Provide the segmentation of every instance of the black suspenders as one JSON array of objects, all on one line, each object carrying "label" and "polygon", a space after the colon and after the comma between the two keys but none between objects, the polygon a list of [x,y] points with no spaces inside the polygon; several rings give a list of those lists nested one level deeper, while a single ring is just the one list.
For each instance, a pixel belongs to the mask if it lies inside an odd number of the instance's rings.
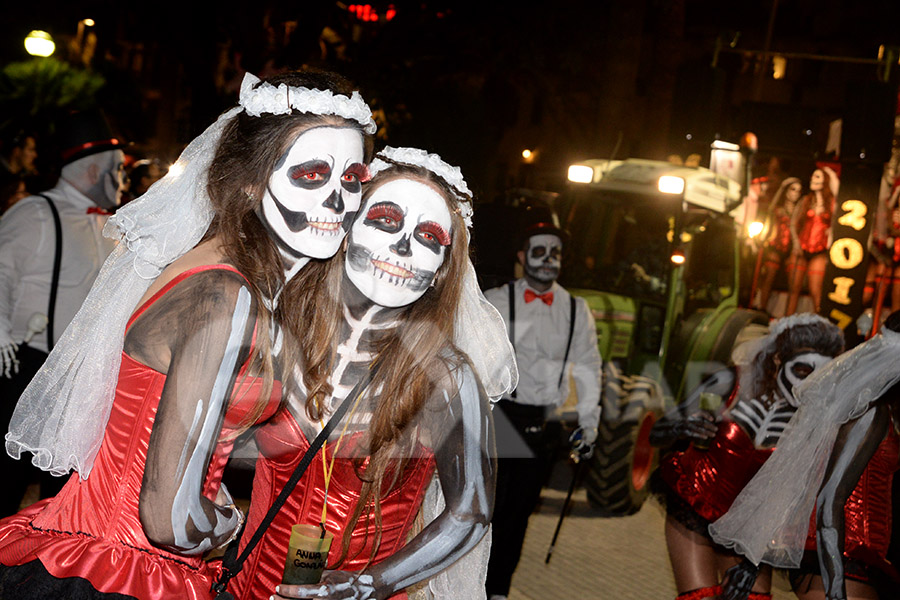
[{"label": "black suspenders", "polygon": [[[558,388],[561,387],[566,368],[566,364],[569,354],[573,336],[576,313],[576,300],[574,296],[570,294],[570,315],[568,336],[564,358],[558,382]],[[509,304],[509,332],[510,340],[515,351],[515,300],[514,281],[508,282]],[[512,399],[516,397],[515,389],[511,395]]]},{"label": "black suspenders", "polygon": [[47,316],[48,322],[46,329],[47,339],[47,350],[49,354],[54,345],[54,319],[57,293],[58,289],[60,273],[62,249],[62,231],[60,217],[57,209],[53,201],[47,196],[43,194],[37,194],[47,201],[51,210],[55,226],[56,240],[52,278],[49,297]]},{"label": "black suspenders", "polygon": [[566,366],[566,362],[568,358],[574,331],[576,301],[574,296],[570,294],[570,316],[568,338],[562,368],[558,382],[558,388],[561,386],[565,372]]}]

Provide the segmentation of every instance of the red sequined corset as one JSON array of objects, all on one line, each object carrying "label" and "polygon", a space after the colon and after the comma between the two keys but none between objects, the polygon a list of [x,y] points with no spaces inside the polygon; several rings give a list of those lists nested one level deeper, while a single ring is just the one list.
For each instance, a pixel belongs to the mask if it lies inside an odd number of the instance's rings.
[{"label": "red sequined corset", "polygon": [[[58,578],[79,577],[86,579],[101,592],[126,594],[143,600],[210,599],[210,584],[218,573],[200,557],[188,557],[168,552],[151,544],[145,536],[139,515],[138,504],[151,432],[166,376],[136,361],[123,352],[114,401],[102,444],[86,481],[74,472],[57,497],[39,502],[0,522],[0,563],[9,567],[39,559],[49,573]],[[259,400],[262,387],[260,378],[238,377],[203,485],[203,494],[211,500],[215,498],[237,429]],[[195,273],[212,268],[235,270],[223,264],[194,268],[178,276],[138,310],[129,323],[176,284]],[[279,382],[275,383],[261,420],[272,416],[279,406],[281,390]]]},{"label": "red sequined corset", "polygon": [[772,449],[755,449],[752,439],[734,421],[724,420],[719,425],[719,429],[708,450],[698,450],[692,445],[687,450],[670,454],[659,467],[662,478],[671,489],[698,514],[711,522],[722,516],[730,507],[736,497],[771,454]]},{"label": "red sequined corset", "polygon": [[[829,233],[831,225],[832,211],[828,207],[823,213],[816,214],[815,208],[811,207],[806,210],[806,217],[802,225],[799,235],[801,246],[803,250],[811,254],[822,252],[827,249]],[[810,205],[814,200],[807,196],[806,205]]]},{"label": "red sequined corset", "polygon": [[[230,587],[241,600],[267,600],[281,581],[292,524],[318,524],[321,518],[325,488],[322,457],[332,465],[333,449],[330,442],[316,456]],[[368,562],[377,563],[403,547],[409,535],[435,467],[433,453],[419,444],[414,458],[409,459],[396,487],[382,499],[382,525],[381,540],[377,553],[372,557],[374,525],[365,523],[365,513],[352,531],[348,559],[336,568],[350,571],[362,569]],[[309,443],[294,418],[287,410],[282,410],[256,434],[260,455],[256,468],[246,532],[254,532],[308,448]],[[327,530],[335,536],[327,561],[330,569],[340,556],[342,537],[361,493],[361,482],[350,459],[341,457],[352,454],[362,434],[355,433],[344,438],[338,458],[334,460],[328,493]],[[241,550],[248,539],[247,535],[242,538]],[[405,598],[406,594],[398,594],[391,598]]]},{"label": "red sequined corset", "polygon": [[775,234],[769,240],[767,245],[780,253],[785,253],[790,252],[793,246],[790,225],[790,216],[779,210],[776,214],[775,221]]},{"label": "red sequined corset", "polygon": [[[845,532],[844,555],[870,565],[883,568],[891,538],[892,516],[891,508],[892,482],[894,472],[897,468],[900,455],[900,439],[892,427],[890,432],[876,450],[845,505]],[[816,514],[814,509],[810,522],[810,528],[806,544],[806,550],[816,551]]]}]

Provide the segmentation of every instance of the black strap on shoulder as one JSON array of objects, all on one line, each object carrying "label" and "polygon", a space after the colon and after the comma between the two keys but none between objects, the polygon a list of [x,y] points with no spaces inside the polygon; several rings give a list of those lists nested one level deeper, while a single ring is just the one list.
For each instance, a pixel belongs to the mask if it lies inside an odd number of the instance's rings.
[{"label": "black strap on shoulder", "polygon": [[562,368],[559,378],[558,384],[558,388],[561,386],[566,369],[566,363],[568,358],[573,337],[574,327],[576,315],[576,300],[574,296],[570,294],[570,315],[568,337]]},{"label": "black strap on shoulder", "polygon": [[47,345],[48,353],[52,350],[54,343],[54,318],[61,263],[62,247],[62,230],[60,217],[57,209],[53,201],[47,196],[43,194],[37,194],[47,201],[51,210],[55,225],[56,239],[53,272],[48,305],[48,323],[46,328],[47,336]]},{"label": "black strap on shoulder", "polygon": [[233,595],[226,591],[229,580],[240,572],[244,563],[259,542],[279,511],[286,501],[323,444],[352,404],[354,404],[374,377],[378,367],[374,365],[368,372],[368,376],[359,381],[351,392],[341,404],[312,443],[277,497],[240,555],[235,559],[242,532],[231,544],[223,557],[222,571],[217,581],[212,584],[211,591],[216,592],[215,600],[233,600]]},{"label": "black strap on shoulder", "polygon": [[[508,282],[509,304],[509,334],[514,353],[515,353],[515,298],[514,281]],[[516,398],[516,390],[514,389],[510,395],[512,398]]]}]

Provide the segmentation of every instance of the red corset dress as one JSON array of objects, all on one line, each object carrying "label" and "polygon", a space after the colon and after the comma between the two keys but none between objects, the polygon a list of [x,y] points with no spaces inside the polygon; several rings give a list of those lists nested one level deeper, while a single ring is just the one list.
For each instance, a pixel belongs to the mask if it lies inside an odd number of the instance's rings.
[{"label": "red corset dress", "polygon": [[[811,207],[806,210],[806,216],[799,234],[802,249],[810,254],[814,254],[825,251],[828,246],[828,237],[831,224],[832,213],[830,209],[822,213],[816,214],[815,209]],[[808,197],[806,201],[807,206],[814,202],[814,199]]]},{"label": "red corset dress", "polygon": [[[319,524],[321,517],[325,492],[323,458],[331,466],[334,454],[331,441],[316,456],[229,588],[241,600],[269,600],[282,578],[291,530],[294,524]],[[240,550],[250,538],[308,448],[309,443],[293,416],[284,409],[256,434],[261,456],[257,462],[250,508]],[[416,457],[409,459],[397,485],[382,500],[382,528],[381,541],[372,563],[378,563],[404,546],[416,517],[435,467],[433,453],[419,444]],[[333,568],[341,553],[342,537],[361,492],[361,483],[350,458],[340,458],[347,454],[351,455],[362,434],[356,432],[343,440],[338,458],[334,460],[328,492],[327,529],[334,537],[328,559],[328,568]],[[336,567],[348,571],[359,571],[368,563],[372,553],[374,524],[366,525],[364,512],[352,532],[348,559]],[[399,593],[393,599],[407,598],[405,593]]]},{"label": "red corset dress", "polygon": [[[52,576],[59,578],[78,577],[88,580],[100,592],[125,594],[144,600],[190,600],[211,598],[210,585],[217,573],[199,557],[188,557],[168,552],[152,545],[145,536],[139,517],[138,502],[151,432],[166,376],[136,361],[123,352],[114,402],[101,446],[89,476],[85,481],[74,472],[57,497],[41,501],[0,522],[0,564],[13,567],[38,559]],[[262,380],[239,375],[208,470],[203,487],[205,497],[213,500],[220,486],[222,474],[233,445],[229,439],[256,403],[261,393]],[[148,307],[176,284],[193,274],[208,269],[235,269],[225,265],[210,265],[189,270],[175,278],[132,315],[128,326]],[[270,402],[260,420],[271,417],[277,409],[281,393],[280,384],[274,381]]]},{"label": "red corset dress", "polygon": [[773,449],[757,449],[747,434],[734,421],[724,420],[719,424],[719,429],[708,450],[698,450],[692,445],[686,451],[670,454],[659,467],[661,477],[673,492],[699,515],[711,522],[722,516],[730,507],[737,496],[771,454]]},{"label": "red corset dress", "polygon": [[792,241],[790,227],[790,215],[779,209],[776,213],[774,221],[776,230],[775,235],[767,242],[767,246],[782,254],[790,253],[792,246]]},{"label": "red corset dress", "polygon": [[[845,531],[844,556],[891,573],[895,573],[886,558],[891,538],[892,516],[892,482],[894,472],[897,468],[900,454],[900,440],[892,427],[890,432],[882,442],[872,457],[845,505]],[[805,550],[816,551],[816,513],[813,509]]]}]

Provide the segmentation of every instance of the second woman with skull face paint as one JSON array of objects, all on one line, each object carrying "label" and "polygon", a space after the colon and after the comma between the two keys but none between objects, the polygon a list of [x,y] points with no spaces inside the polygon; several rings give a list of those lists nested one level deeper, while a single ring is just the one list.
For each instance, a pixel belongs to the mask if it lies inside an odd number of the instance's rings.
[{"label": "second woman with skull face paint", "polygon": [[[277,597],[349,599],[404,597],[403,588],[437,574],[470,550],[487,530],[494,497],[493,432],[489,402],[467,358],[454,346],[454,323],[468,263],[467,231],[463,217],[470,209],[467,188],[456,170],[421,150],[388,148],[373,164],[374,179],[364,194],[363,208],[348,237],[346,260],[308,266],[297,278],[308,283],[321,307],[304,343],[307,376],[302,394],[290,400],[289,409],[256,435],[262,455],[257,467],[247,531],[258,523],[323,422],[374,361],[380,365],[367,394],[348,413],[317,456],[234,582],[237,595],[245,599],[269,598],[280,583],[292,524],[323,524],[334,536],[327,569],[322,584],[305,586],[280,585]],[[433,471],[437,470],[447,508],[410,541],[406,541]],[[316,342],[323,339],[337,340],[336,348]],[[344,299],[336,308],[328,305],[336,295]],[[473,589],[483,590],[483,582],[474,582]]]},{"label": "second woman with skull face paint", "polygon": [[[650,439],[652,444],[675,449],[662,460],[653,482],[666,506],[666,540],[679,598],[695,600],[720,597],[723,577],[744,578],[744,593],[752,589],[751,600],[770,599],[771,572],[767,569],[759,574],[737,554],[713,542],[707,530],[711,522],[725,514],[738,494],[778,445],[787,424],[798,407],[792,391],[807,376],[843,350],[843,337],[840,329],[818,315],[803,313],[773,321],[766,336],[747,342],[736,348],[733,357],[737,370],[737,379],[731,370],[722,371],[709,378],[681,405],[654,425]],[[719,413],[720,421],[698,409],[700,392],[710,392],[728,400],[728,406]],[[708,449],[702,450],[697,445],[707,441]],[[694,442],[684,449],[684,442]]]},{"label": "second woman with skull face paint", "polygon": [[[72,452],[59,434],[31,439],[13,424],[10,435],[27,450],[39,451],[55,472],[78,468],[58,497],[36,504],[0,524],[0,597],[41,597],[115,598],[209,598],[212,570],[201,556],[225,543],[239,530],[243,518],[220,481],[234,438],[253,424],[271,416],[279,406],[281,381],[290,386],[296,352],[291,340],[305,324],[299,315],[304,298],[293,277],[310,257],[327,258],[337,251],[360,201],[367,151],[375,125],[367,106],[342,78],[324,73],[285,73],[261,83],[248,73],[241,88],[240,105],[226,113],[184,151],[178,168],[115,216],[124,239],[106,265],[85,306],[95,306],[96,314],[80,313],[73,325],[86,339],[64,339],[66,353],[89,365],[108,349],[90,346],[107,329],[110,349],[122,366],[99,374],[99,386],[89,379],[64,391],[85,400],[68,437],[90,437],[85,426],[103,417],[104,384],[115,388],[108,425],[99,427],[98,450]],[[34,418],[58,424],[55,406],[38,404]]]}]

